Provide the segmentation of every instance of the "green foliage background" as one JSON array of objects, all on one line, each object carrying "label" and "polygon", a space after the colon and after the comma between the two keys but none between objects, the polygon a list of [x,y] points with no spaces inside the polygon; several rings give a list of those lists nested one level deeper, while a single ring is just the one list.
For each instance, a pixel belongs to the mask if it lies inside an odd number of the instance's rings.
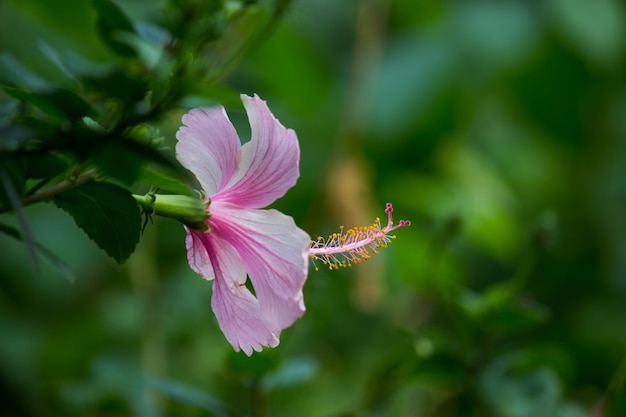
[{"label": "green foliage background", "polygon": [[[0,416],[440,416],[565,417],[626,415],[626,215],[626,10],[619,0],[473,1],[384,0],[164,1],[7,0],[0,3],[0,212]],[[260,94],[283,124],[296,130],[301,144],[301,179],[276,205],[313,236],[334,232],[338,225],[368,225],[392,201],[397,219],[411,219],[413,226],[398,230],[394,244],[366,263],[343,271],[311,271],[305,289],[306,315],[282,335],[280,346],[249,357],[234,353],[219,330],[210,307],[211,285],[192,273],[186,262],[183,227],[174,220],[155,218],[138,238],[142,220],[127,191],[144,194],[151,188],[186,194],[193,179],[175,162],[173,148],[180,117],[190,107],[224,103],[243,138],[250,132],[237,94]],[[23,206],[37,193],[80,179],[88,182],[45,203]],[[103,220],[94,222],[84,202],[105,202]]]}]

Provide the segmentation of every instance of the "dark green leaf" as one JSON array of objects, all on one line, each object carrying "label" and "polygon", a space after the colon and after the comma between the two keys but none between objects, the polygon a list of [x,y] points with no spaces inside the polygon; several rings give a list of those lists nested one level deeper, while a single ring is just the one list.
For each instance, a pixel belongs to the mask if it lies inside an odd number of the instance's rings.
[{"label": "dark green leaf", "polygon": [[35,253],[35,246],[34,239],[17,191],[16,190],[14,179],[16,175],[11,175],[11,161],[6,158],[0,158],[0,184],[1,186],[3,199],[6,199],[7,207],[11,208],[15,213],[20,227],[22,230],[23,239],[26,246],[27,252],[33,263],[36,270],[38,269],[37,259]]},{"label": "dark green leaf", "polygon": [[279,359],[270,353],[261,352],[250,357],[245,356],[242,352],[235,352],[233,351],[229,353],[227,360],[229,368],[234,372],[246,377],[257,378],[262,376],[278,368],[280,363]]},{"label": "dark green leaf", "polygon": [[[18,201],[22,196],[24,191],[27,178],[23,168],[18,159],[11,154],[0,154],[0,173],[11,185],[12,189],[17,195]],[[0,188],[0,203],[4,205],[11,205],[11,201],[9,200],[8,191],[5,184]]]},{"label": "dark green leaf", "polygon": [[518,300],[513,300],[508,304],[499,306],[490,311],[482,320],[482,324],[484,328],[493,334],[513,334],[520,331],[526,330],[546,321],[549,316],[549,310],[545,307],[528,300],[520,299]]},{"label": "dark green leaf", "polygon": [[117,54],[123,57],[136,57],[135,51],[125,43],[120,41],[119,35],[124,32],[134,32],[132,23],[120,8],[110,0],[92,0],[97,13],[97,28],[100,36],[106,45],[112,49]]},{"label": "dark green leaf", "polygon": [[147,162],[151,161],[167,167],[172,167],[173,163],[151,145],[149,144],[127,139],[119,139],[114,140],[108,140],[98,144],[91,152],[91,161],[104,173],[129,185],[131,185],[139,179],[142,166]]},{"label": "dark green leaf", "polygon": [[69,164],[67,160],[57,153],[43,152],[34,152],[32,153],[25,153],[18,155],[25,173],[26,178],[33,179],[51,178],[60,174],[68,168]]},{"label": "dark green leaf", "polygon": [[136,153],[131,151],[125,147],[125,141],[108,141],[97,148],[92,152],[91,160],[103,173],[128,185],[132,184],[138,179],[140,170],[144,160],[141,156]]},{"label": "dark green leaf", "polygon": [[450,390],[456,390],[460,388],[466,378],[466,372],[462,364],[453,355],[443,354],[436,354],[421,361],[414,371],[413,376],[428,385],[443,388]]},{"label": "dark green leaf", "polygon": [[0,152],[8,152],[20,150],[34,150],[39,148],[44,144],[53,141],[57,138],[58,129],[54,124],[47,121],[30,117],[21,117],[17,123],[14,121],[10,124],[0,126]]},{"label": "dark green leaf", "polygon": [[588,91],[595,81],[587,66],[576,57],[563,48],[553,47],[545,47],[534,56],[524,66],[519,68],[519,74],[514,74],[511,84],[515,99],[515,103],[533,119],[537,124],[553,134],[555,138],[573,145],[579,145],[584,142],[585,126],[584,119],[580,117],[581,111],[579,103],[587,99]]},{"label": "dark green leaf", "polygon": [[626,411],[626,390],[622,390],[617,392],[611,393],[607,401],[608,405],[607,406],[608,411],[605,415],[608,417],[620,417],[625,415]]},{"label": "dark green leaf", "polygon": [[6,126],[0,126],[0,152],[14,151],[25,146],[30,142],[32,137],[29,130],[21,126],[11,125]]},{"label": "dark green leaf", "polygon": [[58,89],[52,92],[46,93],[33,93],[13,87],[5,87],[4,90],[10,95],[24,102],[31,104],[49,116],[55,119],[62,119],[75,120],[87,115],[93,115],[94,111],[87,102],[71,91],[64,89]]},{"label": "dark green leaf", "polygon": [[76,223],[96,244],[119,263],[123,263],[134,250],[140,236],[141,220],[138,206],[129,192],[118,186],[107,183],[88,183],[59,195],[54,199],[54,203],[73,217]]},{"label": "dark green leaf", "polygon": [[[67,279],[68,281],[73,282],[75,281],[75,275],[67,265],[51,251],[44,246],[34,241],[34,247],[39,255]],[[11,226],[3,224],[0,224],[0,232],[4,233],[18,240],[23,240],[22,235],[17,229]]]},{"label": "dark green leaf", "polygon": [[180,101],[180,105],[185,108],[206,107],[220,104],[228,108],[238,108],[241,104],[241,100],[239,93],[227,87],[221,85],[209,83],[203,80],[200,82],[187,82],[183,84],[183,97]]},{"label": "dark green leaf", "polygon": [[148,88],[147,81],[143,78],[131,78],[126,72],[119,70],[102,77],[94,77],[85,79],[84,82],[88,87],[101,93],[106,93],[107,96],[119,98],[126,103],[133,103],[142,99],[145,95]]},{"label": "dark green leaf", "polygon": [[398,347],[392,354],[382,358],[372,375],[366,387],[366,394],[363,399],[364,403],[367,408],[375,408],[386,401],[393,396],[393,393],[398,391],[400,386],[411,377],[419,365],[420,361],[413,348],[407,344]]}]

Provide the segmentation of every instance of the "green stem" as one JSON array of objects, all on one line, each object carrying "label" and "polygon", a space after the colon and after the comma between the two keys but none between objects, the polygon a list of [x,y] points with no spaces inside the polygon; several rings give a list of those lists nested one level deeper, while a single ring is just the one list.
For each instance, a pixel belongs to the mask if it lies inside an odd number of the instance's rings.
[{"label": "green stem", "polygon": [[[82,174],[68,178],[52,186],[32,194],[33,195],[28,196],[21,201],[21,206],[28,206],[37,203],[51,200],[59,194],[94,180],[96,176],[96,170],[92,169]],[[11,211],[9,207],[0,206],[0,213]]]}]

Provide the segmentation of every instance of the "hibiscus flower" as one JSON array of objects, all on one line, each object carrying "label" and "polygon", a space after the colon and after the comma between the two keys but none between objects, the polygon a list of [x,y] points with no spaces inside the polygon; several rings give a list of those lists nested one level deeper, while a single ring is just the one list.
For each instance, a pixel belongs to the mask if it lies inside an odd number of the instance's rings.
[{"label": "hibiscus flower", "polygon": [[[213,282],[212,307],[221,330],[236,351],[243,350],[248,356],[265,346],[274,347],[278,345],[281,331],[295,322],[305,311],[302,289],[307,276],[310,238],[307,233],[297,227],[292,218],[276,210],[262,209],[284,195],[296,182],[299,175],[299,146],[295,132],[284,127],[272,114],[264,101],[257,96],[241,95],[251,128],[251,140],[242,145],[234,128],[222,106],[191,110],[181,118],[184,125],[177,132],[176,155],[181,164],[194,173],[206,196],[210,215],[206,221],[208,230],[194,229],[187,226],[186,246],[190,267],[204,278]],[[253,292],[249,289],[248,276]]]}]

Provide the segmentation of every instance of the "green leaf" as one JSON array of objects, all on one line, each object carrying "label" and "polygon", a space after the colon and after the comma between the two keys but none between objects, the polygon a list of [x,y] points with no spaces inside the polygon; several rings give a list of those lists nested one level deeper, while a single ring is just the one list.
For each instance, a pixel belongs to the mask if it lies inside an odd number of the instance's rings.
[{"label": "green leaf", "polygon": [[121,264],[128,258],[135,248],[140,236],[141,220],[139,209],[134,199],[128,191],[118,186],[107,183],[88,183],[58,195],[53,201],[60,208],[72,216],[79,227],[103,250]]},{"label": "green leaf", "polygon": [[83,81],[88,89],[101,93],[105,93],[107,97],[113,97],[121,99],[124,103],[133,103],[142,100],[149,88],[147,81],[143,78],[134,78],[122,70],[117,70],[104,76],[92,77],[86,77]]},{"label": "green leaf", "polygon": [[129,141],[112,140],[114,141],[107,141],[94,149],[91,156],[91,162],[97,166],[101,172],[126,184],[131,185],[137,180],[141,166],[144,161],[140,156],[126,148],[124,142],[131,142]]},{"label": "green leaf", "polygon": [[[49,249],[37,242],[34,242],[34,247],[36,250],[38,255],[46,261],[67,279],[68,281],[73,282],[75,281],[75,275],[67,265]],[[4,224],[0,224],[0,232],[4,233],[18,240],[23,240],[22,234],[14,227]]]},{"label": "green leaf", "polygon": [[37,119],[29,116],[25,116],[17,120],[12,120],[8,117],[5,117],[7,125],[0,125],[0,152],[11,152],[19,150],[23,150],[32,151],[40,148],[51,142],[58,140],[58,126],[56,122],[49,120]]},{"label": "green leaf", "polygon": [[227,108],[236,108],[241,105],[241,99],[238,92],[229,87],[213,83],[209,83],[204,80],[188,80],[184,79],[182,86],[182,97],[179,103],[181,107],[187,108],[206,107],[220,104]]},{"label": "green leaf", "polygon": [[91,151],[91,162],[95,164],[103,173],[123,182],[128,185],[135,183],[140,177],[140,173],[143,165],[148,162],[154,162],[165,167],[172,168],[173,162],[156,149],[154,145],[150,143],[143,143],[136,140],[128,139],[110,139],[95,144]]},{"label": "green leaf", "polygon": [[133,33],[125,32],[120,34],[117,38],[118,39],[125,42],[132,47],[141,58],[146,67],[152,70],[158,65],[162,58],[163,54],[163,49],[162,45],[152,42],[150,42],[139,36]]},{"label": "green leaf", "polygon": [[226,417],[230,415],[227,411],[227,406],[218,399],[203,390],[194,389],[174,380],[162,379],[148,379],[148,386],[158,392],[172,399],[184,404],[197,407],[209,412],[212,415],[220,417]]},{"label": "green leaf", "polygon": [[[9,197],[10,192],[16,192],[17,204],[23,195],[27,179],[25,169],[20,163],[19,159],[10,153],[0,153],[0,174],[3,178],[2,186],[0,186],[0,204],[11,206],[14,204]],[[11,189],[12,191],[9,190],[9,184]]]},{"label": "green leaf", "polygon": [[277,357],[270,352],[261,352],[250,357],[244,355],[243,352],[238,352],[230,351],[226,360],[230,370],[234,373],[244,378],[259,378],[277,369],[280,361]]},{"label": "green leaf", "polygon": [[52,178],[60,174],[69,167],[68,157],[63,157],[60,153],[46,152],[33,152],[20,154],[16,155],[20,160],[26,176],[26,178],[35,179]]},{"label": "green leaf", "polygon": [[97,28],[100,36],[104,43],[120,56],[133,58],[137,56],[134,50],[124,42],[120,41],[120,34],[127,32],[135,33],[132,23],[120,8],[110,0],[93,0],[93,4],[98,16],[97,19]]},{"label": "green leaf", "polygon": [[462,387],[463,383],[467,376],[466,371],[461,361],[452,355],[444,353],[438,353],[422,360],[417,366],[413,373],[413,377],[419,380],[428,386],[437,387],[452,391],[456,391]]},{"label": "green leaf", "polygon": [[0,126],[0,152],[10,152],[29,145],[32,141],[31,132],[23,126],[11,125],[7,125],[5,126]]},{"label": "green leaf", "polygon": [[139,180],[143,183],[149,185],[158,190],[181,195],[192,195],[193,191],[189,186],[177,179],[169,176],[150,167],[144,166],[140,173]]},{"label": "green leaf", "polygon": [[22,230],[23,234],[23,238],[28,254],[31,259],[36,270],[38,269],[38,265],[34,247],[35,247],[33,236],[17,191],[14,182],[15,175],[12,177],[10,169],[12,164],[8,163],[12,161],[10,161],[5,158],[0,158],[0,182],[3,199],[6,199],[8,207],[12,208],[16,215],[18,223]]},{"label": "green leaf", "polygon": [[407,343],[399,346],[390,354],[384,356],[374,368],[373,372],[366,385],[364,399],[364,407],[368,409],[373,408],[378,408],[392,397],[400,388],[404,382],[408,380],[418,367],[420,360],[411,345]]},{"label": "green leaf", "polygon": [[64,119],[75,120],[87,115],[93,115],[94,111],[89,104],[76,94],[66,89],[58,89],[52,92],[46,93],[33,93],[13,87],[4,87],[5,92],[17,99],[30,104],[42,111],[42,112],[55,119]]},{"label": "green leaf", "polygon": [[515,372],[516,363],[524,353],[523,349],[501,355],[494,360],[484,369],[479,377],[479,388],[484,398],[494,411],[493,415],[512,416],[529,416],[546,417],[559,415],[554,411],[558,406],[562,396],[560,382],[556,373],[548,367],[541,366],[523,373]]},{"label": "green leaf", "polygon": [[318,365],[314,359],[304,357],[302,358],[295,358],[289,359],[282,363],[278,369],[263,376],[261,383],[264,388],[268,391],[278,388],[283,388],[292,387],[310,381],[317,372]]}]

